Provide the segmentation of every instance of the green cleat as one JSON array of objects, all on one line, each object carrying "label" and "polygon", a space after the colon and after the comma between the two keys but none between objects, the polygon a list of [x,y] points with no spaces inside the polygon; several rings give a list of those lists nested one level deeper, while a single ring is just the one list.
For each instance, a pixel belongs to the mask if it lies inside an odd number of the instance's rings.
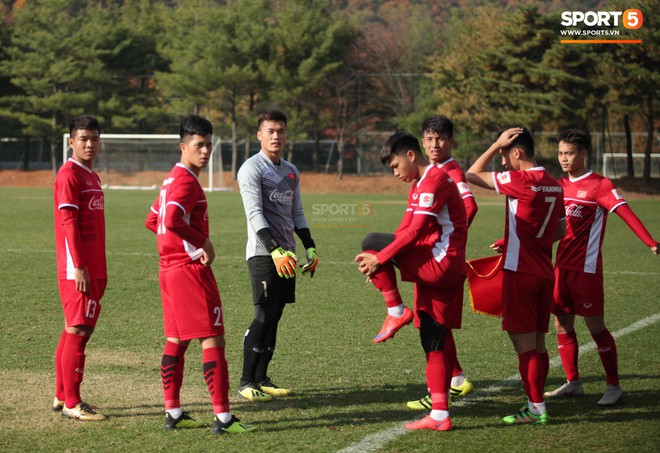
[{"label": "green cleat", "polygon": [[507,416],[502,419],[503,422],[510,425],[527,425],[532,424],[545,425],[549,422],[550,418],[546,410],[542,415],[536,415],[531,412],[528,408],[522,408],[518,413],[508,416]]},{"label": "green cleat", "polygon": [[459,386],[450,386],[450,393],[451,397],[465,396],[472,392],[474,388],[473,384],[466,378],[463,384]]},{"label": "green cleat", "polygon": [[218,435],[227,434],[237,434],[249,432],[253,431],[256,428],[252,425],[241,423],[239,419],[233,415],[230,421],[226,423],[222,423],[221,421],[216,418],[216,420],[212,429],[213,433]]},{"label": "green cleat", "polygon": [[187,412],[183,412],[180,417],[176,418],[172,417],[169,413],[166,413],[164,425],[164,430],[185,429],[189,429],[202,428],[207,425],[203,422],[198,421],[189,416]]}]

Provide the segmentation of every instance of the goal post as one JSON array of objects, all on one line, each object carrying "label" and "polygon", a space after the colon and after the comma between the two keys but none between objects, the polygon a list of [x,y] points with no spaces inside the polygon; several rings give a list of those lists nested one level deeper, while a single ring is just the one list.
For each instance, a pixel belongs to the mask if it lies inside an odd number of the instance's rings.
[{"label": "goal post", "polygon": [[[100,152],[95,161],[95,170],[100,176],[104,188],[113,189],[119,189],[148,190],[160,188],[165,177],[175,164],[180,161],[181,152],[179,147],[180,139],[179,134],[102,134]],[[202,170],[199,177],[200,183],[207,191],[221,191],[228,190],[224,182],[223,167],[220,137],[213,136],[213,151],[207,168]],[[71,150],[68,144],[69,133],[62,135],[63,163],[71,156]]]}]

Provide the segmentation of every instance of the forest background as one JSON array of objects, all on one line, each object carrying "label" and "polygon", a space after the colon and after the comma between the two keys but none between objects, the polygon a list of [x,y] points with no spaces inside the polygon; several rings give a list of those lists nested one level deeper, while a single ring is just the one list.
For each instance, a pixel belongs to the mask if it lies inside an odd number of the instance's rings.
[{"label": "forest background", "polygon": [[[602,135],[621,130],[627,139],[613,151],[646,154],[641,176],[628,165],[628,175],[651,180],[651,153],[658,151],[654,109],[658,101],[658,26],[660,1],[612,1],[346,0],[123,0],[3,0],[0,9],[0,137],[19,141],[26,150],[35,140],[48,147],[48,165],[55,171],[61,162],[61,142],[71,117],[84,112],[100,118],[104,133],[177,134],[180,117],[193,112],[209,118],[224,141],[231,143],[231,159],[224,164],[234,174],[254,139],[257,113],[267,108],[281,109],[289,116],[289,149],[298,142],[332,140],[338,145],[332,172],[364,172],[357,163],[364,153],[377,153],[384,133],[403,128],[419,135],[423,118],[442,112],[454,121],[458,145],[454,154],[465,165],[488,146],[497,131],[514,124],[524,124],[536,133],[579,127]],[[643,14],[643,26],[634,30],[621,27],[619,39],[641,39],[641,44],[563,44],[561,32],[568,28],[589,30],[584,24],[573,27],[562,26],[563,11],[621,11],[637,7]],[[311,149],[312,170],[319,171],[318,146]],[[23,152],[22,169],[34,167],[30,152]],[[632,141],[634,133],[643,133],[643,140]]]}]

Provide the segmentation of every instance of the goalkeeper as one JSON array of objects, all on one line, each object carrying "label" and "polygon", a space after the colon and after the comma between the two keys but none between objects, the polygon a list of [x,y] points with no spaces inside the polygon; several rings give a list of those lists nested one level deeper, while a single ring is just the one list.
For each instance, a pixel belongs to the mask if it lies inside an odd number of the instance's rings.
[{"label": "goalkeeper", "polygon": [[299,185],[300,177],[296,166],[280,158],[286,142],[287,118],[283,113],[275,110],[262,113],[258,119],[257,137],[261,145],[261,151],[250,158],[241,166],[237,177],[247,220],[247,236],[246,257],[252,285],[255,317],[245,333],[243,370],[238,389],[238,395],[252,401],[270,401],[275,396],[288,396],[293,390],[275,385],[266,373],[275,350],[278,324],[286,304],[295,302],[295,283],[299,258],[295,254],[295,231],[304,246],[307,262],[301,266],[303,275],[313,276],[318,262],[314,243],[303,210]]}]

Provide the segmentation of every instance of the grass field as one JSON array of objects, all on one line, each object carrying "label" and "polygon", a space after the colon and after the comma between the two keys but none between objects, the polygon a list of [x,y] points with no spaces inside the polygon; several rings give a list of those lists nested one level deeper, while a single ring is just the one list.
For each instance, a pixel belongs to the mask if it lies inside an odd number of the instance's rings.
[{"label": "grass field", "polygon": [[[393,230],[405,206],[400,196],[304,195],[304,202],[321,260],[314,279],[298,279],[298,303],[287,308],[281,324],[277,353],[269,371],[274,380],[294,388],[297,395],[263,404],[243,402],[234,397],[242,363],[241,337],[252,318],[251,292],[244,258],[245,222],[238,193],[208,193],[212,233],[218,257],[213,265],[223,298],[233,411],[244,421],[255,424],[259,430],[245,436],[213,436],[210,429],[164,432],[159,366],[163,347],[155,238],[142,224],[156,192],[106,191],[106,211],[109,282],[98,327],[88,349],[83,398],[100,406],[109,419],[97,424],[64,420],[49,411],[54,389],[53,354],[63,323],[56,285],[51,190],[0,188],[2,212],[0,219],[0,379],[3,391],[0,407],[0,448],[4,451],[116,451],[331,452],[340,450],[417,451],[658,451],[660,447],[660,330],[657,315],[660,262],[616,216],[611,216],[605,243],[606,321],[613,333],[644,319],[648,325],[621,336],[617,341],[625,403],[607,411],[595,407],[606,385],[596,350],[592,349],[581,356],[581,370],[586,392],[585,397],[548,402],[552,423],[546,427],[506,427],[499,418],[518,409],[524,400],[521,384],[514,380],[518,364],[507,336],[500,329],[499,320],[473,314],[466,303],[462,330],[456,334],[460,360],[476,389],[475,394],[453,408],[454,431],[404,433],[400,426],[406,421],[422,414],[406,409],[405,402],[425,394],[423,355],[416,330],[407,326],[392,340],[376,346],[371,342],[386,313],[378,292],[365,283],[352,261],[366,232]],[[487,245],[503,234],[503,199],[482,197],[468,243],[468,259],[488,255]],[[182,399],[186,409],[199,419],[212,420],[210,401],[201,373],[201,351],[195,343],[189,348]],[[631,200],[631,205],[656,237],[660,236],[660,203],[656,200]],[[561,367],[553,366],[547,385],[553,388],[563,382]],[[582,346],[592,342],[583,323],[576,324]],[[555,334],[547,335],[551,358],[556,357]],[[402,295],[411,302],[411,285],[403,284]]]}]

